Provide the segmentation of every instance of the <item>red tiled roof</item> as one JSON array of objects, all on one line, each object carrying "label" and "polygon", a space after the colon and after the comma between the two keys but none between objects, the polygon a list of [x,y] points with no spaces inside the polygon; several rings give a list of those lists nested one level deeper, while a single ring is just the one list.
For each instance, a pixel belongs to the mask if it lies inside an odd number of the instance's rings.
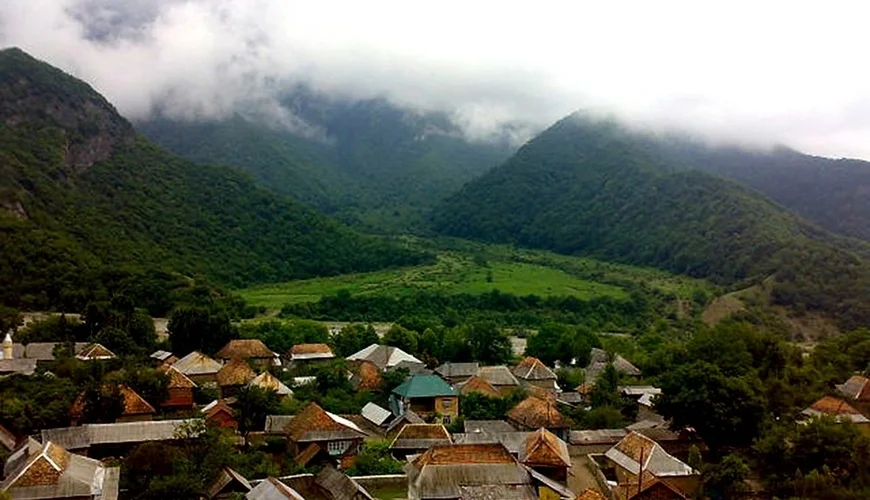
[{"label": "red tiled roof", "polygon": [[563,415],[559,412],[555,401],[533,396],[529,396],[514,407],[508,414],[508,418],[528,428],[563,428],[568,426]]},{"label": "red tiled roof", "polygon": [[[118,390],[123,400],[122,416],[128,416],[150,414],[156,413],[155,409],[137,393],[128,387],[123,385],[119,385]],[[83,414],[85,393],[83,392],[77,398],[73,404],[69,414],[75,418],[80,418]],[[109,385],[104,385],[102,391],[104,395],[108,395],[113,387]]]},{"label": "red tiled roof", "polygon": [[223,387],[228,386],[240,386],[249,383],[257,375],[244,359],[234,358],[228,362],[217,372],[216,377],[218,384]]},{"label": "red tiled roof", "polygon": [[293,345],[290,350],[290,355],[311,354],[331,354],[332,352],[331,348],[326,343],[311,343],[307,344],[301,344]]},{"label": "red tiled roof", "polygon": [[450,434],[442,424],[408,424],[400,431],[395,440],[404,439],[442,439],[451,440]]},{"label": "red tiled roof", "polygon": [[542,428],[532,433],[527,439],[526,444],[526,452],[522,461],[528,465],[539,466],[566,467],[571,467],[571,461],[566,444],[553,434],[545,429]]},{"label": "red tiled roof", "polygon": [[293,441],[299,441],[307,431],[341,431],[349,428],[336,421],[331,417],[320,407],[316,403],[311,402],[288,423],[284,430],[287,434],[289,439]]},{"label": "red tiled roof", "polygon": [[473,376],[460,385],[459,393],[463,395],[474,393],[482,394],[489,397],[496,398],[501,396],[498,390],[485,380],[477,376]]},{"label": "red tiled roof", "polygon": [[860,412],[841,399],[831,396],[826,396],[811,405],[810,408],[819,412],[829,415],[860,415]]},{"label": "red tiled roof", "polygon": [[577,496],[575,500],[606,500],[606,497],[594,490],[590,489],[586,489],[581,493]]},{"label": "red tiled roof", "polygon": [[159,367],[160,370],[167,374],[168,380],[168,389],[185,388],[193,388],[197,385],[189,378],[176,369],[169,365],[164,364]]},{"label": "red tiled roof", "polygon": [[234,339],[227,343],[215,356],[220,359],[261,359],[266,358],[270,359],[274,357],[274,353],[259,339]]}]

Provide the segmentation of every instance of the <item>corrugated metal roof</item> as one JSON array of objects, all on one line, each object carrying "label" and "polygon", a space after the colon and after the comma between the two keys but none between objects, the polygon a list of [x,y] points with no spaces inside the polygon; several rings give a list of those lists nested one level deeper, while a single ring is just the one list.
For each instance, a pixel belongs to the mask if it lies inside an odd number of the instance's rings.
[{"label": "corrugated metal roof", "polygon": [[220,371],[222,364],[197,351],[194,351],[175,362],[172,366],[187,376],[198,375],[212,375],[216,374]]},{"label": "corrugated metal roof", "polygon": [[464,420],[464,431],[467,433],[495,433],[514,432],[517,430],[507,422],[503,420]]},{"label": "corrugated metal roof", "polygon": [[471,377],[477,375],[479,368],[479,363],[475,362],[461,363],[457,363],[447,362],[435,368],[435,372],[445,378],[456,377]]},{"label": "corrugated metal roof", "polygon": [[199,419],[181,419],[179,420],[171,420],[98,424],[87,424],[77,427],[46,429],[41,431],[42,440],[55,442],[67,449],[83,449],[94,445],[131,443],[168,440],[176,439],[176,433],[181,425],[195,422]]},{"label": "corrugated metal roof", "polygon": [[391,412],[369,401],[361,410],[361,415],[376,426],[380,426],[387,422],[388,419],[392,416]]},{"label": "corrugated metal roof", "polygon": [[382,370],[394,367],[404,361],[421,365],[425,365],[422,361],[402,350],[397,347],[375,344],[369,346],[345,358],[350,361],[357,360],[368,360],[374,363]]}]

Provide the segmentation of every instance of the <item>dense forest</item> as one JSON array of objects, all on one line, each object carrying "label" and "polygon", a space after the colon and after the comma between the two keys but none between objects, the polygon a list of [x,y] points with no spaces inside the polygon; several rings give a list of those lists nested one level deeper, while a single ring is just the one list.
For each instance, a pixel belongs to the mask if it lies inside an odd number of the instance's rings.
[{"label": "dense forest", "polygon": [[561,121],[525,145],[508,162],[469,184],[447,200],[433,216],[435,226],[445,234],[494,242],[509,242],[571,254],[581,254],[633,264],[650,265],[736,287],[752,284],[775,275],[774,298],[777,302],[805,310],[818,310],[836,316],[849,328],[870,319],[870,312],[865,306],[870,278],[870,264],[856,252],[866,253],[866,245],[838,238],[792,214],[746,187],[699,171],[677,169],[669,159],[658,154],[616,122],[573,115]]},{"label": "dense forest", "polygon": [[107,285],[99,277],[116,268],[132,274],[157,271],[202,277],[229,286],[375,269],[386,266],[419,263],[427,257],[380,238],[361,235],[300,204],[256,187],[249,178],[230,169],[198,165],[173,155],[136,136],[132,126],[89,86],[13,48],[0,52],[0,228],[0,278],[3,304],[24,308],[82,307],[95,287]]},{"label": "dense forest", "polygon": [[484,141],[469,141],[447,115],[401,108],[382,99],[355,101],[331,98],[301,86],[287,93],[282,100],[282,112],[287,118],[279,122],[258,115],[236,116],[222,121],[186,122],[158,119],[137,123],[137,128],[163,147],[194,161],[227,165],[250,173],[261,186],[280,194],[285,194],[340,218],[344,222],[373,231],[405,232],[425,230],[422,215],[463,184],[506,159],[513,149],[507,137]]}]

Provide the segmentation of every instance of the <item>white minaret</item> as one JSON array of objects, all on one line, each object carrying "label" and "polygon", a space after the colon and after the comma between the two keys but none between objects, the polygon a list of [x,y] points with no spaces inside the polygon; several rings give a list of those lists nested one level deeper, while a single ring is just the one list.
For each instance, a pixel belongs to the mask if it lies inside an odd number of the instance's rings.
[{"label": "white minaret", "polygon": [[2,356],[0,356],[0,359],[13,359],[13,342],[11,334],[8,331],[2,343]]}]

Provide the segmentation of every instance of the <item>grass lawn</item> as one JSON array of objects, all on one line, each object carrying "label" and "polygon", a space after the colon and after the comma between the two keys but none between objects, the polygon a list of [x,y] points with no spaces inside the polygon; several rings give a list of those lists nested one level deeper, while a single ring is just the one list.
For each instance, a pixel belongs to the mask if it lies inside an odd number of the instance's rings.
[{"label": "grass lawn", "polygon": [[651,286],[686,297],[697,288],[710,288],[705,282],[677,276],[662,271],[610,263],[586,258],[559,255],[548,252],[517,249],[505,246],[476,244],[462,241],[450,248],[436,248],[437,260],[434,264],[364,273],[286,282],[243,289],[237,292],[251,305],[265,307],[270,310],[276,310],[287,304],[318,300],[322,296],[346,290],[353,294],[389,295],[394,296],[424,290],[457,293],[481,294],[496,290],[517,295],[563,296],[570,295],[583,299],[603,296],[626,297],[624,285],[630,282],[644,281]]}]

